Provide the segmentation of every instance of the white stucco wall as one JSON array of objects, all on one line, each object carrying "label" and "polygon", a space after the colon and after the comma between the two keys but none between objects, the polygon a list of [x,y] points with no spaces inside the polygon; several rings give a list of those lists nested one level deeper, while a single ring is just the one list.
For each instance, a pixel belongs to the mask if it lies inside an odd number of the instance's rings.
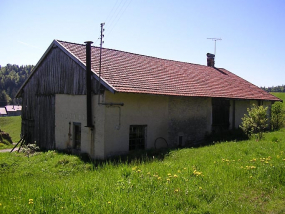
[{"label": "white stucco wall", "polygon": [[[119,93],[113,94],[109,92],[105,92],[105,102],[120,103],[124,102],[124,106],[105,106],[105,151],[106,157],[113,155],[125,153],[129,151],[129,130],[131,125],[147,125],[146,148],[147,149],[153,148],[155,140],[159,137],[162,137],[168,140],[168,96],[161,96],[141,94],[123,93]],[[104,109],[104,106],[100,107]]]},{"label": "white stucco wall", "polygon": [[73,148],[74,144],[73,140],[73,123],[81,123],[81,152],[90,152],[90,136],[91,136],[89,128],[86,128],[86,96],[82,95],[72,95],[56,94],[55,99],[55,136],[56,148],[59,149]]},{"label": "white stucco wall", "polygon": [[[169,146],[179,146],[179,139],[182,140],[182,145],[190,145],[200,140],[202,140],[206,133],[210,133],[212,128],[212,105],[211,98],[187,97],[166,96],[126,93],[112,93],[105,91],[104,95],[100,95],[100,103],[124,103],[124,106],[114,105],[98,105],[98,96],[94,95],[92,98],[92,106],[94,130],[86,127],[87,122],[86,115],[86,95],[69,95],[57,94],[55,97],[55,134],[56,148],[61,149],[65,149],[69,147],[73,148],[73,123],[81,123],[81,152],[85,152],[90,154],[92,158],[101,159],[105,159],[111,156],[129,152],[129,131],[131,125],[147,125],[146,149],[154,148],[154,143],[157,138],[162,137],[167,140]],[[259,105],[257,101],[247,100],[235,100],[235,127],[238,128],[242,121],[241,118],[247,113],[247,109],[253,104]],[[233,125],[233,99],[230,102],[230,129]],[[261,103],[265,106],[269,106],[268,113],[270,112],[271,102],[265,102]]]}]

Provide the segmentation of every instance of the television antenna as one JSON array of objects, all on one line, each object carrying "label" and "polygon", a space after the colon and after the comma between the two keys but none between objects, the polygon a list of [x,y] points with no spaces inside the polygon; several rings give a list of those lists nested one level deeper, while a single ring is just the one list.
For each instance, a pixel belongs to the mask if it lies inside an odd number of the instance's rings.
[{"label": "television antenna", "polygon": [[212,39],[210,40],[215,41],[214,51],[214,55],[216,55],[216,41],[219,40],[223,40],[220,38],[206,38],[208,39]]}]

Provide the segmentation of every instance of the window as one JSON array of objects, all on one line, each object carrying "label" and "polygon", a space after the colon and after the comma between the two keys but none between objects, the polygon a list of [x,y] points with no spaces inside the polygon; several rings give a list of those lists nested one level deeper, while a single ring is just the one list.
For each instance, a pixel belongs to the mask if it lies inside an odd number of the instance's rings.
[{"label": "window", "polygon": [[132,125],[130,126],[129,137],[129,150],[136,150],[145,149],[146,137],[146,132],[147,126],[145,125]]},{"label": "window", "polygon": [[81,148],[81,123],[73,123],[73,133],[74,149],[80,150]]},{"label": "window", "polygon": [[229,128],[229,119],[230,105],[230,101],[225,99],[219,98],[213,98],[212,101],[212,125],[214,130],[218,129],[219,130],[224,130]]}]

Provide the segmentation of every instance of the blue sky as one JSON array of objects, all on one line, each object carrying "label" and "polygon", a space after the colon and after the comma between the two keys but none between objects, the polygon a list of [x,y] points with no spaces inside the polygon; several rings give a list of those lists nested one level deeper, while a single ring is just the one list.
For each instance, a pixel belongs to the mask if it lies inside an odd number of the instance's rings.
[{"label": "blue sky", "polygon": [[105,22],[105,30],[104,47],[161,58],[206,65],[206,53],[214,51],[214,42],[206,38],[222,38],[217,42],[216,57],[216,67],[225,68],[239,76],[258,86],[276,86],[285,84],[285,62],[284,58],[285,44],[285,0],[234,0],[230,1],[222,0],[201,0],[197,1],[175,0],[88,0],[50,0],[46,1],[36,0],[0,0],[0,65],[4,66],[9,63],[21,65],[36,64],[52,41],[56,39],[83,44],[86,40],[93,40],[98,47],[100,32],[100,23]]}]

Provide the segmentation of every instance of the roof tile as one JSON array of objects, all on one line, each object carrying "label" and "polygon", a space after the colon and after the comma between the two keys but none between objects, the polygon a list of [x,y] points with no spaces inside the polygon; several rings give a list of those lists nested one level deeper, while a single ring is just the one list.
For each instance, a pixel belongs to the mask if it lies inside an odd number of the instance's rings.
[{"label": "roof tile", "polygon": [[[103,48],[102,51],[101,77],[111,86],[118,92],[138,93],[142,93],[164,95],[189,96],[208,97],[219,97],[239,99],[254,99],[278,101],[280,99],[268,93],[256,86],[223,68],[218,68],[195,64],[163,59],[125,52],[111,49]],[[78,59],[86,64],[85,45],[66,42],[57,40],[63,47]],[[92,46],[91,51],[92,56],[91,60],[92,71],[98,75],[99,71],[99,48]]]}]

